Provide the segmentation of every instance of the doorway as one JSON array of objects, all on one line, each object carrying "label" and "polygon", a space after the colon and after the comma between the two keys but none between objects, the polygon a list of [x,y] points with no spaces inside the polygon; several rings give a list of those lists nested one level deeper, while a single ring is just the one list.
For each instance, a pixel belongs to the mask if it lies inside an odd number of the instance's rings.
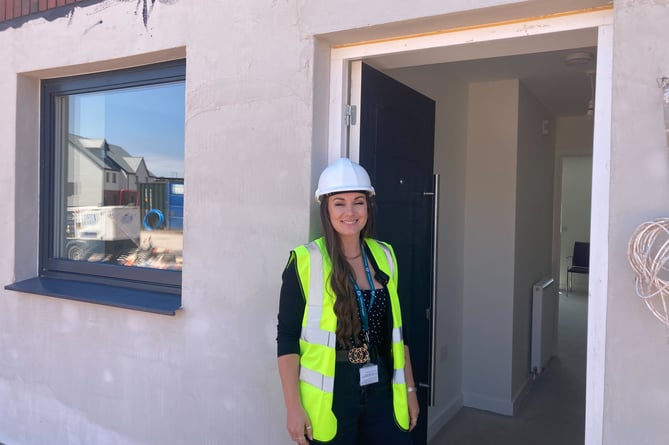
[{"label": "doorway", "polygon": [[[467,309],[467,279],[484,281],[488,278],[475,272],[476,262],[471,261],[471,252],[466,248],[466,236],[477,236],[470,231],[467,222],[469,205],[467,195],[454,193],[440,199],[442,219],[452,223],[440,228],[439,241],[440,272],[438,313],[443,315],[439,322],[436,339],[437,381],[435,404],[429,408],[428,437],[436,432],[464,405],[475,403],[489,403],[488,408],[513,413],[516,402],[520,403],[527,385],[522,382],[490,397],[467,394],[465,380],[470,373],[463,363],[463,352],[474,350],[468,342],[465,326],[471,321],[462,316]],[[418,91],[427,91],[432,82],[446,85],[447,89],[441,97],[436,97],[438,115],[445,117],[437,123],[436,144],[440,147],[440,130],[450,151],[439,149],[435,152],[435,169],[443,175],[442,190],[462,190],[473,184],[468,183],[468,173],[463,167],[467,158],[467,132],[457,130],[466,128],[471,117],[464,112],[467,108],[469,79],[451,75],[445,83],[443,73],[441,77],[433,77],[416,85]],[[374,44],[363,48],[348,47],[332,51],[330,157],[334,158],[348,152],[338,113],[338,101],[345,97],[348,87],[344,66],[351,60],[359,57],[397,79],[410,83],[410,77],[425,69],[425,65],[402,66],[396,49],[385,50]],[[537,57],[556,51],[593,48],[600,53],[602,42],[597,40],[602,33],[597,29],[607,23],[596,20],[583,30],[573,31],[586,40],[578,47],[570,46],[558,50],[527,53],[527,45],[518,45],[526,48],[511,57],[531,55]],[[489,357],[488,367],[493,366],[496,359],[505,361],[509,373],[503,378],[514,379],[517,375],[526,376],[522,358],[514,357],[507,356]],[[521,317],[525,308],[520,305],[502,316],[509,318],[504,335],[517,341],[523,337],[523,327],[517,328],[512,324],[513,316]],[[508,269],[499,275],[504,279],[514,281],[514,259],[501,257],[494,260]],[[497,218],[506,207],[495,208],[495,202],[490,202],[488,208],[481,210]],[[603,362],[589,356],[590,367],[595,374],[603,369]],[[441,67],[453,75],[454,62],[445,62]],[[560,272],[555,268],[556,260],[551,254],[553,264],[548,271],[555,276]],[[488,62],[477,59],[469,62],[468,68]],[[601,402],[593,392],[592,407]],[[352,148],[349,153],[354,159],[360,154]],[[498,44],[507,37],[498,32]],[[550,120],[546,127],[549,133],[554,129]],[[490,320],[477,320],[487,327]],[[594,426],[598,420],[595,415],[590,420]],[[492,165],[490,172],[495,173],[497,165]],[[508,158],[501,156],[498,161],[503,162]],[[492,119],[489,124],[494,125],[497,121]],[[574,39],[567,39],[573,46]],[[485,84],[486,80],[474,79]],[[496,314],[492,311],[492,322]],[[555,34],[549,40],[555,41]],[[509,79],[496,79],[503,82]],[[492,193],[500,190],[488,190]]]},{"label": "doorway", "polygon": [[575,242],[590,242],[590,222],[592,171],[592,156],[566,156],[562,158],[561,179],[560,232],[560,289],[566,293],[572,292],[587,293],[587,275],[574,273],[570,280],[567,271],[572,262],[571,261],[574,251]]}]

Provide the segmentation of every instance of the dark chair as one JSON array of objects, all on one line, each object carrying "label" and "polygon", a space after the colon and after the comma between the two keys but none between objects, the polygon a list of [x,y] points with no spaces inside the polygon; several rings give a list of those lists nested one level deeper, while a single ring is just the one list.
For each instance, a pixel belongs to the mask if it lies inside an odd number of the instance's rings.
[{"label": "dark chair", "polygon": [[566,258],[571,259],[571,265],[567,268],[568,280],[568,284],[567,293],[571,292],[573,276],[571,275],[575,273],[582,274],[589,274],[589,252],[590,242],[574,242],[573,255]]}]

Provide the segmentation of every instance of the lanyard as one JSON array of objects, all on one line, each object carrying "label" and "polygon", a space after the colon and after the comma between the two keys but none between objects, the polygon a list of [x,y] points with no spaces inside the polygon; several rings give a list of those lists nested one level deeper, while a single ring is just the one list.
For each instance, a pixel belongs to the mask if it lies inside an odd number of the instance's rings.
[{"label": "lanyard", "polygon": [[350,278],[357,297],[362,327],[365,332],[369,331],[369,326],[368,311],[371,311],[375,298],[375,287],[370,270],[366,253],[364,247],[361,242],[362,255],[365,272],[367,279],[369,283],[371,296],[370,299],[369,308],[366,307],[361,290],[352,276]]}]

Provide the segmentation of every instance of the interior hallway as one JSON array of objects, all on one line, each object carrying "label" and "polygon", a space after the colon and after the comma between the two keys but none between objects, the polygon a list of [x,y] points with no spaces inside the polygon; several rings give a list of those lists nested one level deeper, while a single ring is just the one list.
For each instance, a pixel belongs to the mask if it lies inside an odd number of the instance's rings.
[{"label": "interior hallway", "polygon": [[430,441],[428,445],[535,445],[539,443],[543,445],[582,445],[584,441],[587,318],[587,295],[583,293],[571,293],[567,295],[561,291],[560,298],[559,327],[557,355],[551,359],[546,369],[534,382],[526,403],[514,418],[465,407]]}]

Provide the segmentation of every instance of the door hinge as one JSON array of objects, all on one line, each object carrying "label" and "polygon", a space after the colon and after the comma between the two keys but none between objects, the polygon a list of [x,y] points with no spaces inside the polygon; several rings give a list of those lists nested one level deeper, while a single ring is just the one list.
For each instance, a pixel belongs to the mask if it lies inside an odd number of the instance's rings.
[{"label": "door hinge", "polygon": [[344,109],[344,122],[346,126],[356,125],[357,121],[357,108],[355,105],[351,105],[347,104]]}]

